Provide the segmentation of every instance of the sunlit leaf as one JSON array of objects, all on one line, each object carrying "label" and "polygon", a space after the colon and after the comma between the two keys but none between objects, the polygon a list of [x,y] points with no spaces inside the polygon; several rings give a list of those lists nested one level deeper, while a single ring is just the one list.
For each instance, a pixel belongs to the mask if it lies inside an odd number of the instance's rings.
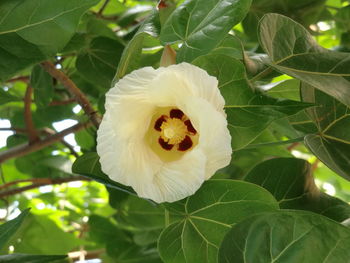
[{"label": "sunlit leaf", "polygon": [[206,182],[194,195],[181,201],[166,205],[172,213],[177,214],[181,219],[167,227],[162,233],[159,239],[158,248],[161,256],[164,262],[211,262],[216,262],[219,246],[225,234],[230,230],[233,225],[252,214],[267,211],[272,211],[277,210],[278,206],[274,198],[265,190],[256,185],[240,181],[226,180],[212,180]]},{"label": "sunlit leaf", "polygon": [[347,262],[350,256],[350,229],[322,216],[308,212],[302,211],[283,211],[279,212],[265,213],[253,216],[235,225],[222,242],[219,252],[219,263],[228,263],[235,262],[239,263],[248,262],[256,262],[267,263],[274,262],[278,263],[293,262],[301,262],[316,263],[323,262],[328,263]]}]

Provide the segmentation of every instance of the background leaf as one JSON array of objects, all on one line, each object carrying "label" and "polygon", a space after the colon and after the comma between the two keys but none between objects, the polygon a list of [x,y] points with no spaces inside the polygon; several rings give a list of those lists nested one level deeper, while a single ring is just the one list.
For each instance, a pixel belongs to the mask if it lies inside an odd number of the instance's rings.
[{"label": "background leaf", "polygon": [[167,209],[182,219],[176,218],[174,223],[167,227],[162,233],[158,242],[158,248],[162,259],[166,262],[216,262],[218,249],[222,239],[232,226],[249,215],[265,211],[272,211],[277,209],[278,205],[272,196],[265,190],[255,185],[239,181],[227,180],[211,180],[206,182],[194,195],[184,200],[167,205]]},{"label": "background leaf", "polygon": [[7,222],[1,225],[0,226],[0,250],[2,250],[5,248],[4,247],[10,239],[19,229],[21,225],[27,216],[29,212],[29,209],[25,209],[20,215],[14,219]]},{"label": "background leaf", "polygon": [[177,62],[185,61],[190,62],[195,58],[208,52],[217,46],[221,42],[232,27],[242,20],[248,11],[252,0],[230,0],[226,1],[220,0],[187,0],[179,7],[174,11],[165,24],[161,32],[160,39],[163,44],[170,44],[181,40],[183,44],[177,55]]},{"label": "background leaf", "polygon": [[326,218],[312,213],[299,211],[290,211],[286,212],[278,212],[266,213],[250,217],[234,226],[231,231],[227,234],[221,245],[219,252],[219,262],[256,262],[267,263],[274,262],[278,263],[287,262],[303,262],[316,263],[323,262],[327,263],[336,262],[346,262],[350,255],[349,249],[350,233],[349,229]]},{"label": "background leaf", "polygon": [[[261,20],[259,26],[259,40],[261,45],[269,56],[270,60],[270,65],[282,72],[302,80],[318,89],[332,96],[347,105],[350,105],[350,85],[348,78],[350,75],[350,62],[348,54],[331,51],[322,48],[302,26],[289,18],[276,14],[267,14]],[[291,31],[294,34],[287,36]]]},{"label": "background leaf", "polygon": [[244,180],[261,186],[270,191],[279,203],[281,209],[299,209],[312,211],[323,215],[340,222],[350,218],[350,205],[338,199],[319,191],[314,182],[311,165],[305,160],[293,158],[277,158],[262,162],[256,166],[245,176]]},{"label": "background leaf", "polygon": [[73,35],[79,21],[80,17],[85,11],[98,2],[98,0],[65,0],[54,2],[47,0],[42,1],[40,0],[4,0],[1,4],[0,15],[3,19],[0,22],[0,55],[2,58],[0,62],[0,80],[5,80],[20,70],[25,68],[50,56],[63,49]]}]

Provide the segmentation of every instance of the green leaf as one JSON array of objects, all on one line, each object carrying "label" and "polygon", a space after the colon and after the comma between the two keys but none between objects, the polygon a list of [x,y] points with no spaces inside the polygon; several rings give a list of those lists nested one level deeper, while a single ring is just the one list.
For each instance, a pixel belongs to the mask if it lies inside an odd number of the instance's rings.
[{"label": "green leaf", "polygon": [[322,216],[308,212],[302,211],[279,212],[265,213],[253,216],[241,222],[234,226],[224,239],[219,250],[219,263],[229,263],[233,262],[237,263],[250,262],[268,263],[273,262],[277,263],[296,262],[318,263],[322,262],[327,263],[331,263],[348,262],[350,255],[350,229]]},{"label": "green leaf", "polygon": [[275,158],[261,163],[256,166],[248,173],[244,179],[246,181],[257,184],[263,187],[273,194],[282,209],[296,209],[307,210],[319,213],[332,219],[341,222],[350,217],[350,207],[347,203],[319,191],[314,182],[310,164],[305,160],[293,158]]},{"label": "green leaf", "polygon": [[73,233],[67,233],[62,230],[55,222],[46,215],[36,215],[33,214],[29,215],[25,225],[20,229],[19,235],[17,240],[14,240],[12,244],[15,248],[14,252],[18,253],[49,254],[65,254],[77,248],[84,242],[76,237],[75,237]]},{"label": "green leaf", "polygon": [[158,12],[153,12],[144,22],[125,48],[122,54],[118,67],[116,74],[113,81],[114,82],[126,75],[134,70],[138,69],[141,57],[141,54],[144,41],[150,38],[154,38],[158,37],[160,25]]},{"label": "green leaf", "polygon": [[275,98],[283,98],[298,101],[300,100],[300,81],[297,79],[287,79],[289,80],[284,80],[279,82],[273,83],[268,84],[264,86],[264,90],[268,89],[267,94]]},{"label": "green leaf", "polygon": [[26,209],[18,216],[14,219],[7,222],[1,225],[0,226],[0,250],[4,249],[4,247],[8,242],[11,237],[15,234],[27,216],[29,212],[29,209]]},{"label": "green leaf", "polygon": [[7,91],[6,91],[1,88],[0,89],[0,105],[7,104],[5,103],[17,101],[22,101],[22,99],[11,94]]},{"label": "green leaf", "polygon": [[22,254],[18,254],[17,253],[13,254],[0,256],[0,262],[5,263],[24,263],[22,262],[29,263],[43,263],[56,262],[63,259],[67,258],[67,255],[36,255]]},{"label": "green leaf", "polygon": [[89,152],[91,153],[86,153],[83,155],[77,158],[72,167],[72,172],[83,175],[94,180],[107,186],[113,188],[135,195],[135,192],[131,187],[125,186],[114,181],[108,178],[108,176],[103,173],[101,169],[101,166],[99,162],[99,156],[94,152]]},{"label": "green leaf", "polygon": [[88,48],[82,51],[77,57],[76,63],[76,67],[79,73],[86,79],[95,85],[102,87],[106,90],[110,88],[112,80],[117,69],[117,66],[123,49],[123,45],[119,42],[115,40],[109,38],[103,37],[97,37],[92,40]]},{"label": "green leaf", "polygon": [[341,176],[350,181],[350,144],[343,143],[333,140],[325,139],[321,136],[312,134],[305,137],[305,143],[310,150],[324,163],[331,169],[337,173]]},{"label": "green leaf", "polygon": [[254,91],[249,85],[247,79],[244,65],[239,61],[231,57],[219,54],[214,56],[211,54],[199,57],[193,61],[193,64],[198,66],[206,70],[208,74],[214,76],[218,79],[220,91],[225,100],[225,111],[227,115],[228,125],[232,138],[232,146],[234,150],[242,149],[256,138],[274,121],[288,116],[293,115],[311,105],[311,104],[288,100],[280,100],[266,96],[258,91]]},{"label": "green leaf", "polygon": [[177,55],[177,62],[185,61],[190,62],[197,57],[207,53],[218,45],[225,37],[232,27],[241,21],[249,10],[251,0],[187,0],[174,11],[162,28],[160,39],[163,44],[170,44],[181,40],[183,43]]},{"label": "green leaf", "polygon": [[228,34],[214,49],[210,51],[210,54],[219,54],[231,57],[240,60],[244,59],[243,58],[243,51],[244,49],[241,41],[238,37]]},{"label": "green leaf", "polygon": [[230,230],[233,225],[252,214],[267,211],[272,211],[277,210],[278,206],[274,198],[264,189],[252,184],[241,181],[227,180],[211,180],[204,183],[202,187],[192,196],[180,201],[166,205],[172,213],[183,219],[168,226],[162,233],[159,239],[158,244],[159,253],[164,262],[208,262],[212,263],[217,261],[217,253],[221,242],[225,234]]},{"label": "green leaf", "polygon": [[113,239],[113,240],[117,239],[122,241],[125,240],[130,240],[130,237],[125,234],[122,230],[118,228],[116,224],[111,222],[110,218],[108,218],[96,215],[91,215],[90,214],[88,223],[89,227],[89,234],[91,239],[98,243],[107,243],[108,241]]},{"label": "green leaf", "polygon": [[30,82],[32,87],[34,91],[34,100],[37,106],[40,107],[46,107],[50,103],[52,98],[54,94],[53,85],[53,81],[51,75],[44,70],[40,65],[36,65],[33,69],[31,75]]},{"label": "green leaf", "polygon": [[350,119],[349,108],[335,99],[307,84],[303,83],[302,86],[302,97],[304,101],[314,102],[318,107],[308,109],[307,112],[318,128],[318,134],[311,134],[305,137],[305,143],[312,152],[331,169],[348,180],[350,180]]},{"label": "green leaf", "polygon": [[350,72],[350,61],[348,53],[342,53],[327,50],[318,45],[311,35],[299,24],[284,16],[276,14],[267,14],[261,20],[259,26],[259,40],[262,47],[269,56],[270,60],[269,64],[279,71],[299,79],[332,96],[347,105],[350,105],[350,84],[349,80]]},{"label": "green leaf", "polygon": [[98,0],[63,0],[59,1],[41,0],[2,0],[0,8],[0,17],[2,17],[0,24],[0,57],[2,58],[0,62],[0,80],[5,80],[15,73],[60,51],[68,42],[73,35],[81,15],[92,6],[98,2]]}]

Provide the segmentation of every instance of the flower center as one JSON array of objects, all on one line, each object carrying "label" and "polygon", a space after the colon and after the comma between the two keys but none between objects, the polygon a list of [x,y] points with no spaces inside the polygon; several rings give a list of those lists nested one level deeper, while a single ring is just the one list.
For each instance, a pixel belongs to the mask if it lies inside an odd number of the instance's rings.
[{"label": "flower center", "polygon": [[184,152],[188,151],[198,144],[199,135],[189,119],[180,109],[169,107],[157,108],[152,118],[149,129],[145,136],[146,141],[154,152],[164,161],[168,162],[177,160],[181,158]]},{"label": "flower center", "polygon": [[167,118],[162,124],[160,128],[161,130],[161,135],[160,135],[163,140],[170,144],[177,144],[181,142],[186,137],[187,133],[187,128],[183,121],[179,119],[175,118]]}]

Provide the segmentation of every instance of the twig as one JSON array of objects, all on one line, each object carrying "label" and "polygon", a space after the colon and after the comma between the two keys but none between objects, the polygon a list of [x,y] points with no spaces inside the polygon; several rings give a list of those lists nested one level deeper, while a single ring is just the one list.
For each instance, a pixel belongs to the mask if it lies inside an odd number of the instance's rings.
[{"label": "twig", "polygon": [[13,158],[20,157],[41,149],[45,147],[53,144],[57,142],[62,140],[66,135],[77,132],[85,128],[90,126],[92,124],[89,122],[85,123],[79,123],[73,126],[53,135],[47,137],[39,141],[33,142],[35,143],[29,144],[27,143],[16,146],[0,153],[0,164],[5,161]]},{"label": "twig", "polygon": [[293,143],[289,146],[287,148],[288,151],[292,151],[294,148],[300,144],[299,142],[295,142]]},{"label": "twig", "polygon": [[13,131],[17,133],[27,133],[27,130],[23,128],[18,128],[8,127],[6,128],[0,128],[0,131]]},{"label": "twig", "polygon": [[95,126],[98,127],[101,121],[101,118],[98,113],[94,110],[92,106],[86,97],[70,78],[69,78],[61,71],[57,69],[56,68],[54,64],[48,61],[44,62],[42,62],[41,65],[50,75],[62,83],[81,106],[85,112],[89,117]]},{"label": "twig", "polygon": [[33,123],[31,109],[31,98],[33,89],[32,88],[30,85],[27,85],[27,88],[25,93],[24,102],[24,119],[28,133],[27,133],[29,141],[30,144],[34,142],[39,140],[39,138],[36,130]]},{"label": "twig", "polygon": [[49,106],[53,106],[64,105],[70,104],[76,101],[74,98],[70,98],[72,99],[69,99],[61,101],[52,101],[50,104],[49,102]]},{"label": "twig", "polygon": [[252,83],[262,78],[267,76],[268,75],[273,72],[273,70],[270,66],[268,67],[250,79],[249,81]]},{"label": "twig", "polygon": [[70,176],[72,177],[60,178],[33,178],[32,180],[33,184],[26,186],[18,188],[8,190],[0,192],[0,198],[8,197],[9,196],[24,192],[25,191],[37,188],[42,186],[49,185],[60,184],[75,181],[90,181],[90,179],[82,176]]},{"label": "twig", "polygon": [[108,4],[110,0],[105,0],[105,1],[100,9],[97,13],[98,17],[100,14],[101,16],[104,10]]},{"label": "twig", "polygon": [[313,173],[318,167],[319,161],[320,163],[319,159],[317,159],[312,163],[311,170]]},{"label": "twig", "polygon": [[27,83],[29,82],[29,76],[21,76],[17,77],[10,79],[5,82],[9,83],[19,81],[21,81]]}]

